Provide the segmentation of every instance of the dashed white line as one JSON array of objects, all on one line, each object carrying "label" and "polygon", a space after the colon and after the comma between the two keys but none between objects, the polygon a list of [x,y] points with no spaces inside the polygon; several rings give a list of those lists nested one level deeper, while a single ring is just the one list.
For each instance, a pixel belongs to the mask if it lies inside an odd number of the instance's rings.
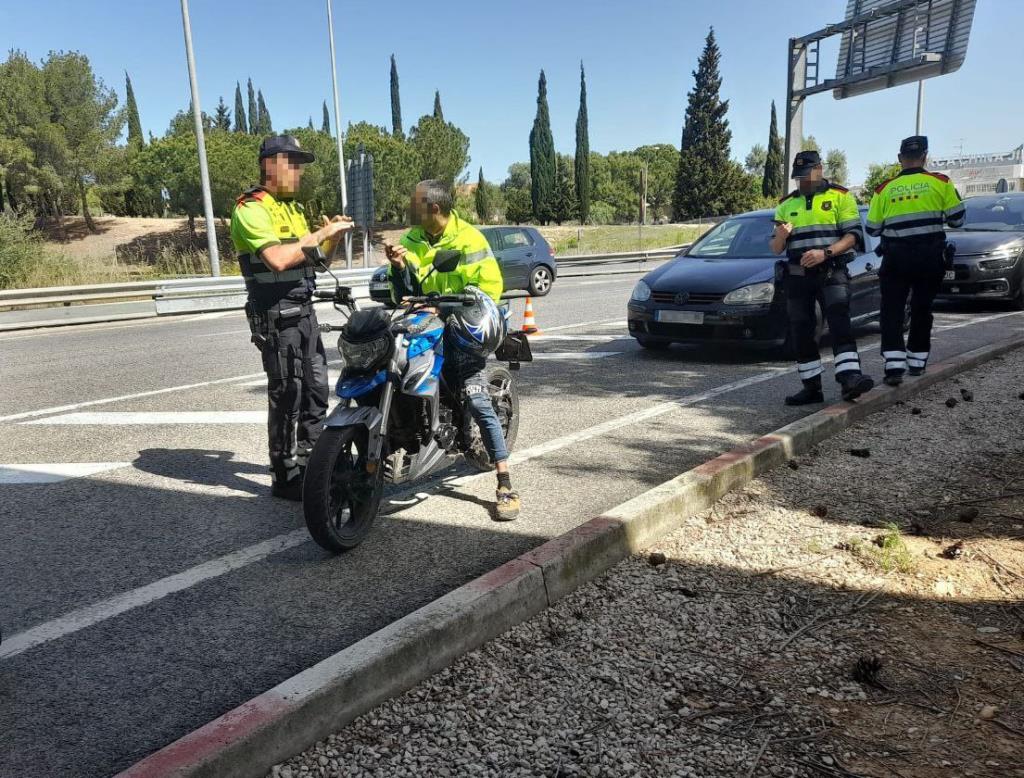
[{"label": "dashed white line", "polygon": [[43,484],[53,484],[76,478],[85,477],[128,466],[132,463],[117,463],[40,463],[0,465],[0,485]]},{"label": "dashed white line", "polygon": [[246,424],[266,424],[267,411],[182,411],[178,412],[79,412],[47,417],[21,423],[25,425],[74,425],[78,426],[91,425],[116,426],[147,425],[187,425]]}]

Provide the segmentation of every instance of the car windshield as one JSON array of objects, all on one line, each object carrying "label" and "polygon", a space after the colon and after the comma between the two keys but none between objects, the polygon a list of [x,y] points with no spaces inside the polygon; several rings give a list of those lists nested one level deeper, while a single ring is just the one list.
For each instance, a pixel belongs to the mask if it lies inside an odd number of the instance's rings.
[{"label": "car windshield", "polygon": [[991,196],[970,198],[964,201],[966,212],[965,222],[962,229],[966,231],[1024,231],[1024,195],[1017,196]]},{"label": "car windshield", "polygon": [[774,230],[774,222],[769,214],[728,219],[710,230],[687,252],[687,256],[698,258],[749,259],[771,257],[769,242]]}]

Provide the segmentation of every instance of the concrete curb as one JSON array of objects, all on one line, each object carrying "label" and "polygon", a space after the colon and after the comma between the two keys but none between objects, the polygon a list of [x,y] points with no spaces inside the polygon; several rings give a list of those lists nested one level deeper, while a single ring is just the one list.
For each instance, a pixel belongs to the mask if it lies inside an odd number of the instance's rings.
[{"label": "concrete curb", "polygon": [[155,753],[120,774],[117,778],[255,778],[390,698],[398,695],[463,655],[536,614],[628,556],[680,526],[684,519],[712,506],[723,495],[868,416],[937,383],[1024,345],[1022,337],[983,347],[931,366],[928,373],[897,388],[880,387],[859,403],[833,405],[702,464],[507,563],[328,658]]}]

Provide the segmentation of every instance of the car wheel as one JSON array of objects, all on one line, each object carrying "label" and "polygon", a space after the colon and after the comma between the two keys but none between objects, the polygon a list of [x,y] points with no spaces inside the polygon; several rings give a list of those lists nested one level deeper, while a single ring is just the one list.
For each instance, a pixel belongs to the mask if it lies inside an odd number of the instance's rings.
[{"label": "car wheel", "polygon": [[547,266],[539,265],[532,271],[529,283],[529,291],[531,295],[538,297],[546,296],[550,292],[553,282],[553,277],[551,271]]},{"label": "car wheel", "polygon": [[666,341],[654,340],[638,337],[636,339],[638,343],[642,348],[655,351],[663,351],[669,349],[671,343]]}]

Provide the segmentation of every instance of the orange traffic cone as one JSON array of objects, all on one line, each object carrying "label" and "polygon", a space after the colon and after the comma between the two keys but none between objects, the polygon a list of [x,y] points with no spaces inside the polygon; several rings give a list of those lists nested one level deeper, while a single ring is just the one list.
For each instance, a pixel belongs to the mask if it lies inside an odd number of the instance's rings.
[{"label": "orange traffic cone", "polygon": [[527,334],[538,335],[543,334],[536,323],[532,302],[532,298],[527,297],[525,310],[524,321],[521,331]]}]

